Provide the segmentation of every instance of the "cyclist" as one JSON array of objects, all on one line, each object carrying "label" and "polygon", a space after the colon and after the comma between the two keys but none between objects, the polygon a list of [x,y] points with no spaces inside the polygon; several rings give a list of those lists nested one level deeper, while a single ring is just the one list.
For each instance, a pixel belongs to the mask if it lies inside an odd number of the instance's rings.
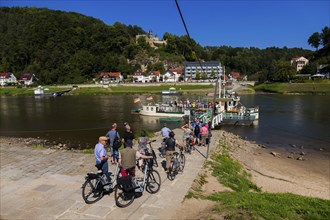
[{"label": "cyclist", "polygon": [[172,131],[168,128],[166,123],[164,123],[163,126],[162,130],[161,128],[161,133],[163,140],[164,143],[165,141],[169,136],[169,133]]},{"label": "cyclist", "polygon": [[143,159],[154,158],[151,156],[147,156],[142,154],[138,151],[132,148],[133,144],[132,140],[127,140],[125,144],[125,148],[119,151],[119,162],[121,165],[120,171],[122,176],[133,175],[134,177],[135,173],[136,159],[143,158]]},{"label": "cyclist", "polygon": [[190,127],[189,124],[186,124],[181,127],[181,128],[183,131],[183,143],[186,143],[185,147],[185,151],[189,153],[191,153],[191,149],[193,138],[193,131]]},{"label": "cyclist", "polygon": [[169,133],[169,138],[167,138],[165,142],[166,148],[165,146],[166,163],[166,173],[169,173],[170,164],[171,162],[171,158],[172,158],[175,151],[175,146],[178,144],[175,138],[174,137],[175,135],[173,131],[172,131],[170,132]]},{"label": "cyclist", "polygon": [[99,138],[99,142],[95,145],[94,154],[96,161],[96,165],[98,169],[103,171],[103,172],[106,176],[109,183],[111,180],[111,179],[108,172],[108,159],[105,147],[106,143],[107,145],[108,138],[104,136],[100,136]]}]

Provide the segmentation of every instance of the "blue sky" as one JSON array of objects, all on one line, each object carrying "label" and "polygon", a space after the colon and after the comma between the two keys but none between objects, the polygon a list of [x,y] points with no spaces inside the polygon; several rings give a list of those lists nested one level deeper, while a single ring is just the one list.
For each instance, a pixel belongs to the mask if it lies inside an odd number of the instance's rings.
[{"label": "blue sky", "polygon": [[[213,46],[252,47],[265,48],[274,46],[281,48],[285,46],[291,48],[296,47],[315,50],[307,44],[307,39],[315,32],[321,32],[322,28],[326,26],[330,26],[330,0],[257,0],[253,1],[249,0],[178,0],[179,5],[187,26],[190,36],[203,46]],[[174,0],[74,0],[0,0],[0,6],[13,7],[11,6],[46,8],[65,11],[76,12],[99,19],[110,25],[117,21],[129,25],[135,25],[139,26],[146,31],[152,30],[154,34],[161,38],[165,32],[180,36],[186,34],[185,30]]]}]

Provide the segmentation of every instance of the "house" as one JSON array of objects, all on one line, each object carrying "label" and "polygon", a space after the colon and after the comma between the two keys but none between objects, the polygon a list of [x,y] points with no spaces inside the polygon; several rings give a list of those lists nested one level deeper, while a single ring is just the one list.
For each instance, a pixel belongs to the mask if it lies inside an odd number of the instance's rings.
[{"label": "house", "polygon": [[121,72],[101,72],[99,76],[100,80],[101,79],[100,83],[102,84],[117,83],[122,81],[123,80],[123,76],[122,76]]},{"label": "house", "polygon": [[4,86],[10,84],[15,84],[17,83],[17,79],[13,73],[9,72],[0,72],[0,86]]},{"label": "house", "polygon": [[[213,78],[217,78],[217,77],[222,75],[223,71],[222,70],[221,63],[218,61],[207,61],[205,62],[185,62],[184,65],[184,80],[186,81],[198,78],[195,76],[199,76],[203,78],[209,78],[207,79]],[[199,73],[200,75],[197,74]]]},{"label": "house", "polygon": [[19,81],[18,79],[19,83],[24,84],[22,85],[28,86],[32,85],[37,79],[33,73],[22,73],[22,74],[19,79]]},{"label": "house", "polygon": [[142,71],[143,70],[138,69],[140,70],[135,71],[133,74],[133,82],[140,83],[144,83],[148,81],[149,81],[149,80]]},{"label": "house", "polygon": [[237,81],[240,76],[241,75],[237,72],[232,72],[234,71],[231,72],[228,74],[230,79],[234,81]]},{"label": "house", "polygon": [[295,58],[292,58],[291,61],[291,65],[295,67],[296,69],[296,71],[300,71],[303,67],[309,63],[309,60],[304,57],[299,57]]},{"label": "house", "polygon": [[148,79],[149,77],[149,82],[159,82],[160,80],[160,71],[153,71],[149,72]]},{"label": "house", "polygon": [[180,75],[179,75],[175,72],[170,71],[172,70],[168,70],[163,74],[162,78],[164,83],[165,82],[178,82],[179,80]]}]

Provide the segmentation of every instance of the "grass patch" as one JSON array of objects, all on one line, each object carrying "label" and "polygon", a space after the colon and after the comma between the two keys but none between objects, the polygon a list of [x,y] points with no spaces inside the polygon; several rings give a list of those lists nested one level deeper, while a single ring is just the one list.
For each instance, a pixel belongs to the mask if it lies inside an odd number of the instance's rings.
[{"label": "grass patch", "polygon": [[83,148],[82,153],[87,154],[94,154],[94,148],[87,148],[89,149],[84,149]]},{"label": "grass patch", "polygon": [[30,147],[37,149],[45,149],[46,147],[42,145],[38,144],[34,144]]},{"label": "grass patch", "polygon": [[227,219],[300,219],[330,219],[330,201],[314,198],[304,197],[287,193],[283,194],[259,193],[245,192],[223,192],[219,193],[215,193],[207,197],[209,199],[220,203],[214,209],[214,211],[219,212],[226,213]]},{"label": "grass patch", "polygon": [[254,184],[250,179],[251,175],[244,170],[241,164],[231,158],[229,154],[227,148],[228,150],[227,144],[224,142],[220,144],[221,151],[212,154],[211,157],[212,160],[206,163],[212,167],[212,175],[216,177],[220,183],[224,184],[223,185],[232,189],[235,191],[241,192],[254,191],[259,192],[262,190]]},{"label": "grass patch", "polygon": [[330,92],[330,81],[328,80],[324,80],[320,81],[316,81],[303,83],[278,83],[266,84],[262,84],[255,86],[255,90],[258,91],[268,92],[285,94],[292,93],[297,93],[318,94],[329,94]]},{"label": "grass patch", "polygon": [[328,200],[307,197],[296,195],[289,193],[262,193],[260,188],[250,181],[250,175],[245,171],[241,165],[230,157],[229,152],[228,144],[224,141],[219,143],[217,151],[211,155],[211,160],[206,163],[207,166],[211,168],[212,173],[218,180],[222,184],[234,190],[234,192],[218,192],[207,195],[203,194],[203,192],[189,192],[186,196],[186,198],[198,198],[211,200],[216,202],[216,204],[213,208],[213,212],[218,213],[226,219],[311,219],[330,219],[330,201]]},{"label": "grass patch", "polygon": [[[175,87],[178,92],[187,93],[196,91],[196,93],[201,91],[205,92],[209,89],[213,89],[213,84],[205,85],[166,85],[152,84],[147,86],[138,85],[132,86],[115,85],[110,87],[102,87],[101,85],[97,87],[80,87],[68,93],[74,95],[101,95],[124,94],[160,94],[163,90],[167,90],[171,87]],[[0,89],[0,95],[33,95],[34,93],[33,88],[21,88],[5,87]],[[52,92],[69,89],[72,87],[44,86],[50,90],[46,90],[43,92]]]}]

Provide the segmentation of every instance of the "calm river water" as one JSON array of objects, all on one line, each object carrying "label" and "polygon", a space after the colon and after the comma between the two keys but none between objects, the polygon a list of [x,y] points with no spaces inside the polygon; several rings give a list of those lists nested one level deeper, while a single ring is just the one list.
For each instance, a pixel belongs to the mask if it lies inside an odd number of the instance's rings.
[{"label": "calm river water", "polygon": [[[119,133],[123,130],[123,122],[129,122],[133,130],[146,129],[152,131],[159,131],[162,126],[157,118],[131,114],[131,109],[139,108],[139,103],[133,104],[133,95],[112,95],[108,96],[77,96],[45,97],[37,98],[33,96],[0,97],[0,135],[15,137],[38,137],[59,143],[65,143],[78,148],[93,147],[97,141],[99,136],[105,134],[114,122],[119,123]],[[289,148],[291,144],[303,145],[305,149],[312,149],[330,151],[330,96],[312,95],[283,95],[258,94],[254,95],[241,95],[241,102],[248,107],[260,106],[260,118],[257,125],[244,127],[234,126],[224,126],[219,128],[239,135],[245,138],[270,147]],[[173,129],[182,125],[176,123],[168,123],[169,127]],[[162,96],[154,96],[154,101],[165,101]],[[140,95],[142,102],[145,101],[145,97]]]}]

